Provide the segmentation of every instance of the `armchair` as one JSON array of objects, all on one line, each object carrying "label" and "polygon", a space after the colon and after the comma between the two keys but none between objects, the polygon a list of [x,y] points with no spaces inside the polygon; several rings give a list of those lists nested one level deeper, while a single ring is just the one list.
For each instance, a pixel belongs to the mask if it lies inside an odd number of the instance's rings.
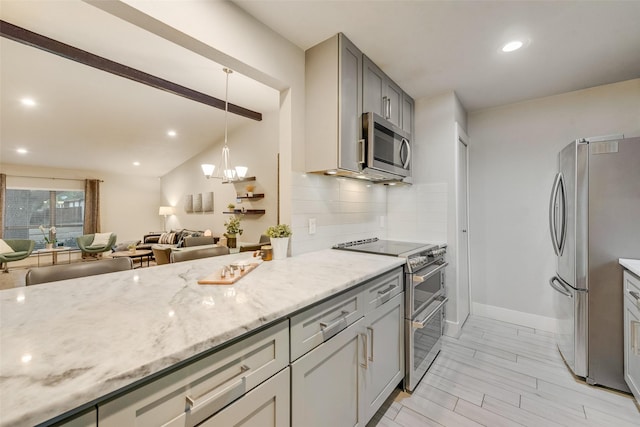
[{"label": "armchair", "polygon": [[79,248],[83,254],[96,254],[104,252],[110,251],[116,241],[117,237],[116,233],[112,233],[106,245],[92,245],[96,234],[89,234],[80,236],[76,238],[77,243]]},{"label": "armchair", "polygon": [[8,262],[18,261],[26,258],[31,255],[35,245],[35,241],[26,239],[5,239],[4,241],[8,246],[12,248],[14,252],[0,253],[0,268],[2,268],[4,272],[8,272]]}]

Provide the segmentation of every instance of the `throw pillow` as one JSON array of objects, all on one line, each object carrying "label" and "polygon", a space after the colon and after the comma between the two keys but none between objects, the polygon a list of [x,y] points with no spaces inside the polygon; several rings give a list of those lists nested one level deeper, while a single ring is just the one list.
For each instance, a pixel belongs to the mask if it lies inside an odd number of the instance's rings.
[{"label": "throw pillow", "polygon": [[11,253],[16,252],[2,239],[0,239],[0,254],[9,253]]},{"label": "throw pillow", "polygon": [[119,243],[115,246],[114,250],[117,251],[128,251],[130,245],[132,244],[136,246],[140,244],[142,242],[139,240],[133,240],[131,241],[127,241]]},{"label": "throw pillow", "polygon": [[174,242],[175,237],[175,233],[171,232],[169,233],[162,233],[162,234],[159,239],[158,243],[161,244],[173,244]]},{"label": "throw pillow", "polygon": [[93,240],[91,244],[91,246],[106,246],[109,242],[109,240],[112,234],[111,232],[107,233],[96,233]]}]

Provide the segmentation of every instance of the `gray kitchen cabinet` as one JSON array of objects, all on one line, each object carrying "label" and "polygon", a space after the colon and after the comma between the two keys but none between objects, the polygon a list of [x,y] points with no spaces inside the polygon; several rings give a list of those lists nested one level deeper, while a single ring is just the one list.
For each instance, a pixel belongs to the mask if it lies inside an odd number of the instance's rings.
[{"label": "gray kitchen cabinet", "polygon": [[383,117],[398,127],[402,127],[403,123],[402,115],[403,111],[403,90],[392,80],[374,63],[365,55],[363,55],[363,112],[373,112]]},{"label": "gray kitchen cabinet", "polygon": [[344,427],[366,426],[365,415],[361,393],[363,378],[363,372],[358,365],[366,363],[363,343],[365,339],[362,330],[364,320],[362,318],[291,364],[291,401],[292,427]]},{"label": "gray kitchen cabinet", "polygon": [[62,423],[55,424],[56,427],[97,427],[97,410],[94,408],[89,411],[79,415],[72,417],[61,422]]},{"label": "gray kitchen cabinet", "polygon": [[233,403],[202,423],[197,427],[224,427],[228,426],[241,427],[285,427],[290,426],[290,369],[286,368]]},{"label": "gray kitchen cabinet", "polygon": [[403,92],[402,105],[402,129],[410,134],[410,140],[413,141],[414,124],[415,104],[413,99],[407,93]]},{"label": "gray kitchen cabinet", "polygon": [[369,421],[404,377],[404,336],[403,332],[404,320],[404,293],[400,293],[365,316],[364,323],[367,336],[366,361],[363,367],[364,371],[364,394],[366,401],[364,405],[365,413],[365,422]]},{"label": "gray kitchen cabinet", "polygon": [[624,377],[627,384],[638,402],[640,402],[640,278],[625,270],[623,276],[624,290]]},{"label": "gray kitchen cabinet", "polygon": [[[98,405],[98,423],[100,427],[140,426],[161,426],[174,427],[195,426],[211,417],[286,367],[289,359],[289,334],[288,321],[284,320],[266,329],[249,336],[231,345],[203,356],[195,360],[114,399]],[[250,412],[248,398],[245,403],[239,404]]]},{"label": "gray kitchen cabinet", "polygon": [[362,52],[341,33],[309,49],[305,52],[306,141],[306,171],[314,172],[338,169],[357,173],[360,171],[362,127],[361,117],[362,113]]}]

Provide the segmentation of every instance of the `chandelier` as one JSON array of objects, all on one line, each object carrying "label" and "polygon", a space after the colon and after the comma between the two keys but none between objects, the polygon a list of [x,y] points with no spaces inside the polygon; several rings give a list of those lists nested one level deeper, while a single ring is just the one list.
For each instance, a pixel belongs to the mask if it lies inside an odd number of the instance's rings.
[{"label": "chandelier", "polygon": [[230,158],[230,151],[228,145],[228,88],[229,76],[233,71],[227,68],[222,68],[226,75],[225,102],[225,123],[224,144],[222,150],[220,161],[217,168],[212,164],[202,164],[201,167],[204,174],[207,179],[212,178],[220,179],[224,182],[234,181],[243,179],[246,175],[248,167],[240,166],[233,167]]}]

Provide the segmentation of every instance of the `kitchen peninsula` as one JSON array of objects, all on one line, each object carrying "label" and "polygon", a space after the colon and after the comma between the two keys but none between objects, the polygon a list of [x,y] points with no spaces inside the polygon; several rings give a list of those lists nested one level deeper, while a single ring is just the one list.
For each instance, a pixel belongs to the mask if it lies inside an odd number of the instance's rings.
[{"label": "kitchen peninsula", "polygon": [[153,375],[167,370],[198,355],[239,339],[330,297],[402,265],[401,258],[328,250],[323,250],[276,261],[263,263],[233,286],[198,285],[197,281],[229,263],[247,259],[247,253],[205,259],[9,290],[0,292],[0,426],[34,425],[77,409],[90,408]]}]

